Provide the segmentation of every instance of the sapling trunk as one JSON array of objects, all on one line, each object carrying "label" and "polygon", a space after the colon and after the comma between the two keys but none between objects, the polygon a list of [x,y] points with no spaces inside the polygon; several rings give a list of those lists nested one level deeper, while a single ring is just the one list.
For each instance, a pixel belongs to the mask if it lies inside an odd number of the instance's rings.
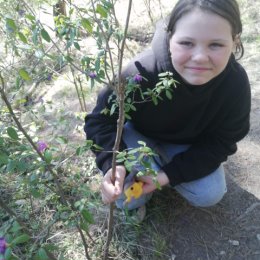
[{"label": "sapling trunk", "polygon": [[[119,116],[117,122],[117,130],[115,142],[113,149],[112,166],[112,180],[113,184],[115,182],[116,162],[116,156],[118,151],[119,151],[122,134],[124,125],[125,115],[124,107],[125,91],[125,82],[122,80],[121,75],[124,49],[127,32],[129,23],[132,4],[132,0],[129,0],[127,16],[125,26],[124,35],[119,53],[119,60],[118,79],[118,83],[116,87],[118,106],[119,104]],[[113,215],[114,203],[111,203],[110,205],[108,225],[108,234],[106,243],[105,247],[104,258],[102,259],[106,260],[108,259],[109,247],[112,238],[113,222]]]}]

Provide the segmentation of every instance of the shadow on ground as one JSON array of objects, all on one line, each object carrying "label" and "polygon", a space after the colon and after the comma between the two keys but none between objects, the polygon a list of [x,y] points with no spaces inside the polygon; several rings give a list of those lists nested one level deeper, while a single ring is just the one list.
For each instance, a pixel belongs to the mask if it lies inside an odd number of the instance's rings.
[{"label": "shadow on ground", "polygon": [[139,259],[146,260],[156,259],[195,260],[226,260],[230,259],[235,260],[260,260],[260,201],[253,195],[239,187],[229,176],[227,179],[229,192],[225,196],[221,203],[211,208],[195,208],[187,204],[179,195],[168,188],[159,193],[156,193],[148,206],[148,213],[140,240],[138,244],[142,245],[139,249]]}]

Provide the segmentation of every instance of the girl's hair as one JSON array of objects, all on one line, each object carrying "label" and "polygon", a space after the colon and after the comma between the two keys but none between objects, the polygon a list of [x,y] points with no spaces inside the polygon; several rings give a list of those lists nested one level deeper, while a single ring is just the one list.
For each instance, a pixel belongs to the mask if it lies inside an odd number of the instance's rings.
[{"label": "girl's hair", "polygon": [[240,16],[240,12],[238,4],[235,0],[179,0],[172,11],[169,20],[167,28],[170,38],[174,34],[177,21],[183,16],[197,8],[206,11],[216,14],[222,17],[227,20],[230,24],[232,28],[232,35],[234,41],[235,39],[236,47],[235,54],[238,54],[238,59],[242,58],[244,51],[243,45],[241,41],[240,36],[242,32],[242,25]]}]

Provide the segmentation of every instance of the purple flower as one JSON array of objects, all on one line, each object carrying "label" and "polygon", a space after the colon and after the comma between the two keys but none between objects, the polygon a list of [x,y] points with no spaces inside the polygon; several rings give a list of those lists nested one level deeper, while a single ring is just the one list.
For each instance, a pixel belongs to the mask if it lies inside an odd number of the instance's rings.
[{"label": "purple flower", "polygon": [[38,147],[38,151],[40,152],[44,152],[48,146],[46,142],[42,141],[38,141],[37,143]]},{"label": "purple flower", "polygon": [[89,74],[88,74],[91,79],[95,79],[97,76],[98,75],[94,72],[89,72]]},{"label": "purple flower", "polygon": [[52,77],[52,74],[49,73],[47,77],[47,80],[50,81],[51,81]]},{"label": "purple flower", "polygon": [[19,11],[18,9],[18,13],[20,16],[24,16],[25,12],[25,10],[20,9]]},{"label": "purple flower", "polygon": [[4,254],[6,250],[7,246],[7,245],[6,241],[4,237],[0,237],[0,254]]},{"label": "purple flower", "polygon": [[141,82],[142,80],[142,76],[140,74],[136,74],[133,79],[134,79],[135,83],[137,83],[137,84]]}]

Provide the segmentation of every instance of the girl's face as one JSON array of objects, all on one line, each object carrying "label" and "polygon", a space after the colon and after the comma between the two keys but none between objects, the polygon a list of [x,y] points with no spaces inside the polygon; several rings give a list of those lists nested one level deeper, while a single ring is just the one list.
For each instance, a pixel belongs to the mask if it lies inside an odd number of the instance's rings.
[{"label": "girl's face", "polygon": [[181,76],[185,82],[194,85],[201,85],[206,83],[221,73],[225,68],[228,62],[234,46],[234,42],[232,36],[232,28],[228,21],[218,15],[197,9],[186,14],[177,21],[175,31],[170,40],[170,50],[172,63],[175,69]]}]

